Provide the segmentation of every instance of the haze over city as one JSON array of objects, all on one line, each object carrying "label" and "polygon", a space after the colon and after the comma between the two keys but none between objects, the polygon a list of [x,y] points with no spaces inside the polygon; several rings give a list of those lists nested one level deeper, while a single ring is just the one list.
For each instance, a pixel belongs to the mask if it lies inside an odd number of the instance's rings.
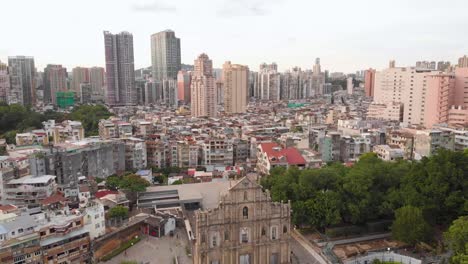
[{"label": "haze over city", "polygon": [[3,21],[8,21],[8,26],[3,27],[0,48],[0,60],[5,61],[10,55],[26,55],[35,57],[37,67],[41,69],[49,63],[61,64],[70,69],[76,66],[104,66],[104,59],[102,31],[109,30],[114,32],[127,31],[134,35],[135,68],[150,66],[150,34],[168,29],[173,29],[181,40],[183,63],[190,64],[199,53],[206,52],[213,60],[214,66],[220,68],[224,61],[229,60],[248,65],[255,70],[261,62],[276,62],[281,71],[296,66],[311,68],[316,57],[321,57],[323,68],[335,71],[351,72],[371,67],[379,69],[386,67],[389,59],[395,59],[399,65],[410,65],[419,60],[448,60],[453,62],[465,51],[468,35],[463,33],[463,29],[468,27],[467,2],[462,0],[439,1],[427,0],[373,1],[369,0],[347,1],[288,1],[284,0],[192,1],[144,0],[140,1],[122,0],[75,0],[65,1],[53,0],[37,1],[20,0],[16,1],[2,1],[1,15]]}]

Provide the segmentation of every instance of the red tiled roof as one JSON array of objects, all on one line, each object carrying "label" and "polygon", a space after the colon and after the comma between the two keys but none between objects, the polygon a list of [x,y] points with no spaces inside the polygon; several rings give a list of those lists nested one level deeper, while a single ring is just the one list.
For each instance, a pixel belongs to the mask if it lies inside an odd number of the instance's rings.
[{"label": "red tiled roof", "polygon": [[16,206],[9,204],[5,205],[0,205],[0,211],[2,211],[7,212],[16,210],[17,208]]},{"label": "red tiled roof", "polygon": [[41,204],[46,205],[47,205],[59,202],[63,202],[67,200],[68,199],[64,197],[63,194],[59,193],[52,195],[41,201]]},{"label": "red tiled roof", "polygon": [[[268,142],[270,143],[261,143],[260,145],[262,149],[267,155],[270,162],[274,163],[278,162],[281,157],[284,157],[289,165],[302,165],[306,164],[306,161],[297,149],[293,147],[285,148],[286,149],[281,148],[278,144],[273,142]],[[273,158],[277,159],[274,161],[270,160]],[[278,148],[280,149],[275,149]]]},{"label": "red tiled roof", "polygon": [[95,192],[97,193],[95,195],[97,199],[98,197],[99,199],[107,195],[112,194],[118,194],[118,191],[104,190],[102,191]]}]

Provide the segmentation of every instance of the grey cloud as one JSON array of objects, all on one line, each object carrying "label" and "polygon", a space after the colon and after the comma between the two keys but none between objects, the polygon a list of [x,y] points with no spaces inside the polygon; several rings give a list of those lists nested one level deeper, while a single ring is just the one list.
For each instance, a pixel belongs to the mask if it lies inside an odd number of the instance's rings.
[{"label": "grey cloud", "polygon": [[132,10],[136,12],[143,12],[162,13],[173,13],[177,11],[177,7],[169,5],[165,3],[163,3],[159,1],[154,1],[152,2],[143,3],[139,4],[135,4],[132,6]]}]

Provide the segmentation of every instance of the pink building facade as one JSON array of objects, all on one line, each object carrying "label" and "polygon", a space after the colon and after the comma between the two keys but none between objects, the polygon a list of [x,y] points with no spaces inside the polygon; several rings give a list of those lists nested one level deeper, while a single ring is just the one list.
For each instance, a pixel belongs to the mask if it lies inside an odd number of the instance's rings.
[{"label": "pink building facade", "polygon": [[374,92],[375,74],[376,70],[371,68],[365,71],[365,79],[364,83],[365,93],[367,97],[372,97],[374,96]]},{"label": "pink building facade", "polygon": [[464,126],[468,125],[468,107],[460,106],[453,106],[449,109],[448,116],[448,125],[451,126]]},{"label": "pink building facade", "polygon": [[184,70],[182,70],[178,72],[177,79],[178,99],[179,101],[183,101],[184,105],[190,103],[191,97],[190,91],[191,79],[191,73]]},{"label": "pink building facade", "polygon": [[456,105],[463,106],[467,106],[468,108],[468,67],[459,67],[455,69],[455,91],[454,98],[455,96],[454,104]]},{"label": "pink building facade", "polygon": [[455,82],[455,78],[453,75],[445,74],[434,75],[428,76],[427,81],[428,84],[427,89],[427,95],[424,109],[425,117],[424,116],[425,123],[425,127],[430,128],[435,124],[444,123],[448,123],[448,113],[450,108],[454,102]]}]

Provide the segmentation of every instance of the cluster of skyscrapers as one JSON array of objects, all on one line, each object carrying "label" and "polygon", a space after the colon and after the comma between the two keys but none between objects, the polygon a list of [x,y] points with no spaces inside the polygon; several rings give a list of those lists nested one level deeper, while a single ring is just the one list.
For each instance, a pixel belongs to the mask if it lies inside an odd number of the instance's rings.
[{"label": "cluster of skyscrapers", "polygon": [[9,58],[8,65],[0,63],[0,101],[33,106],[49,106],[67,107],[77,103],[96,103],[101,102],[114,107],[144,104],[158,104],[174,108],[190,104],[192,116],[215,116],[219,110],[217,105],[223,105],[225,114],[245,112],[250,97],[260,100],[292,100],[303,99],[327,93],[325,82],[325,75],[320,68],[320,60],[317,59],[313,69],[304,71],[297,67],[283,73],[279,72],[276,64],[261,64],[258,72],[250,72],[248,66],[226,62],[221,69],[213,69],[213,63],[206,54],[202,54],[195,59],[193,67],[181,67],[181,41],[170,29],[151,35],[151,68],[141,70],[136,78],[135,74],[133,36],[130,32],[114,33],[104,31],[105,61],[105,68],[95,67],[90,68],[82,67],[73,68],[70,75],[65,67],[59,64],[48,64],[41,73],[36,70],[33,57],[18,56]]},{"label": "cluster of skyscrapers", "polygon": [[70,98],[72,102],[68,106],[73,105],[74,99],[79,99],[83,103],[90,103],[95,99],[100,100],[104,94],[105,83],[104,76],[104,68],[100,67],[94,67],[90,68],[78,67],[72,69],[72,76],[69,76],[66,68],[58,64],[49,64],[44,68],[43,72],[38,72],[35,66],[35,62],[33,57],[21,56],[8,57],[8,65],[0,62],[0,102],[5,102],[9,104],[21,104],[27,106],[45,106],[49,105],[60,106],[67,106],[63,99]]}]

